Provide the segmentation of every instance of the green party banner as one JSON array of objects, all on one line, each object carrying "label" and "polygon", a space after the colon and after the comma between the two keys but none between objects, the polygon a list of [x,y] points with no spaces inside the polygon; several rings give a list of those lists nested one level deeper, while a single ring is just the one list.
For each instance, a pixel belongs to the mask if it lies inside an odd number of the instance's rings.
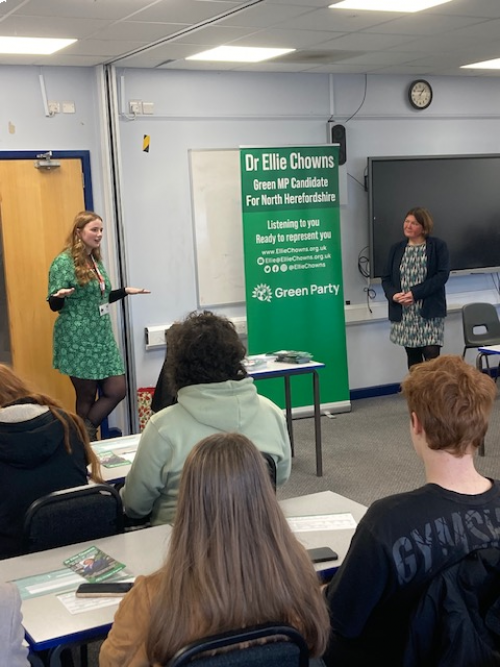
[{"label": "green party banner", "polygon": [[[310,352],[315,360],[326,363],[326,368],[321,373],[321,404],[349,401],[338,193],[338,146],[303,146],[298,147],[246,149],[241,150],[241,172],[247,321],[249,354],[257,354],[285,349]],[[309,376],[293,378],[293,403],[295,407],[312,404],[311,381]],[[269,380],[260,383],[259,390],[282,405],[282,383],[268,390]]]}]

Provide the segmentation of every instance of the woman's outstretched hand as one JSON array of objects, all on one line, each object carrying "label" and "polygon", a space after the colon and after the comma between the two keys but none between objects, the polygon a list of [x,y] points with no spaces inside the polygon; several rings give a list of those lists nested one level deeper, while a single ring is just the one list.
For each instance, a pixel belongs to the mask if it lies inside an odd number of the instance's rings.
[{"label": "woman's outstretched hand", "polygon": [[76,288],[63,288],[51,295],[51,296],[59,298],[65,298],[69,296],[74,293],[75,289]]},{"label": "woman's outstretched hand", "polygon": [[126,287],[125,290],[126,294],[129,295],[145,294],[149,294],[151,293],[149,289],[144,288]]}]

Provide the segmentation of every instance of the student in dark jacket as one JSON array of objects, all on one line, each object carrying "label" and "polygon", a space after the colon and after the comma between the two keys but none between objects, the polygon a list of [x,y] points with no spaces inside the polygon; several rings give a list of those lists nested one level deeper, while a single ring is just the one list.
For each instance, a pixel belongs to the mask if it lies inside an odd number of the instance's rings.
[{"label": "student in dark jacket", "polygon": [[12,557],[21,553],[23,524],[25,513],[33,501],[51,492],[87,484],[87,465],[91,466],[92,478],[101,483],[98,460],[91,448],[83,422],[79,417],[62,409],[56,401],[47,396],[35,392],[6,365],[0,363],[0,558]]},{"label": "student in dark jacket", "polygon": [[416,207],[407,212],[403,225],[404,240],[391,247],[382,284],[389,306],[389,319],[391,323],[391,342],[404,346],[407,354],[408,368],[417,363],[440,356],[440,349],[444,343],[444,319],[447,315],[445,285],[449,276],[449,255],[446,243],[440,239],[430,236],[433,229],[433,221],[429,212],[424,208]]},{"label": "student in dark jacket", "polygon": [[[359,523],[344,561],[326,589],[332,631],[325,658],[328,667],[365,667],[369,666],[402,667],[412,611],[436,574],[477,549],[498,548],[500,532],[500,482],[483,476],[475,467],[476,453],[488,429],[488,419],[497,393],[494,381],[457,356],[444,356],[414,366],[402,384],[409,410],[411,440],[425,467],[426,484],[420,488],[380,499],[373,503]],[[446,662],[449,667],[484,664],[477,653],[478,661]],[[425,660],[417,664],[426,667],[437,663]]]}]

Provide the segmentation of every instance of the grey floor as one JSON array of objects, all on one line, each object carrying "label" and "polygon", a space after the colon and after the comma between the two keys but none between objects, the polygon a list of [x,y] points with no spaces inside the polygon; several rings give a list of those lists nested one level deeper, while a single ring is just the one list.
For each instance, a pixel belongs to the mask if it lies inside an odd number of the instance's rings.
[{"label": "grey floor", "polygon": [[[315,473],[314,440],[314,424],[312,419],[294,420],[295,450],[291,478],[283,488],[278,490],[278,497],[282,499],[327,490],[331,490],[366,505],[381,497],[415,488],[425,482],[422,466],[414,451],[409,434],[409,418],[404,398],[399,395],[353,401],[351,412],[331,418],[325,416],[321,419],[324,475],[319,479]],[[500,478],[500,399],[496,399],[486,440],[486,457],[477,457],[477,467],[485,475],[496,478]],[[98,666],[98,645],[92,645],[90,667]]]}]

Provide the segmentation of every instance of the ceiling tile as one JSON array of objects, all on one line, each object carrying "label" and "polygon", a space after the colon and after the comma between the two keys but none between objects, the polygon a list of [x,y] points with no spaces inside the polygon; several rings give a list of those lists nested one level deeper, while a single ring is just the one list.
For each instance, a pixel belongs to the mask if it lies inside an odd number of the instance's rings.
[{"label": "ceiling tile", "polygon": [[102,56],[107,58],[120,55],[126,51],[141,48],[147,45],[147,42],[133,41],[124,42],[109,40],[104,41],[100,40],[89,39],[87,40],[80,40],[70,46],[66,47],[64,55],[75,56]]},{"label": "ceiling tile", "polygon": [[[175,40],[177,44],[204,45],[211,47],[218,45],[226,45],[254,34],[255,29],[251,28],[221,27],[217,26],[210,26],[201,30],[192,31],[185,35]],[[273,44],[271,46],[277,46]]]},{"label": "ceiling tile", "polygon": [[365,32],[356,32],[341,36],[330,40],[321,44],[321,48],[332,48],[369,51],[370,50],[378,51],[400,46],[406,44],[409,40],[407,36],[395,35],[383,35],[369,34]]},{"label": "ceiling tile", "polygon": [[[18,15],[24,15],[69,18],[111,20],[116,20],[133,15],[149,5],[154,4],[155,0],[32,0],[28,1],[24,0],[17,11]],[[7,0],[6,5],[11,5],[12,0]]]},{"label": "ceiling tile", "polygon": [[244,11],[241,7],[241,3],[234,3],[234,6],[230,6],[226,3],[202,2],[196,2],[196,0],[157,0],[136,14],[134,20],[149,22],[167,22],[174,21],[180,23],[186,23],[195,24],[224,14],[232,10]]},{"label": "ceiling tile", "polygon": [[112,24],[108,27],[103,28],[92,34],[96,39],[109,40],[119,40],[123,41],[130,40],[136,40],[140,34],[141,41],[148,42],[155,42],[183,30],[191,26],[185,24],[163,23],[140,23],[127,21]]},{"label": "ceiling tile", "polygon": [[4,36],[19,36],[32,37],[41,36],[57,38],[83,38],[91,35],[96,31],[107,24],[102,21],[86,19],[82,19],[75,21],[68,19],[52,17],[33,17],[12,15],[13,16],[0,19],[0,34]]},{"label": "ceiling tile", "polygon": [[360,12],[358,13],[327,9],[317,9],[294,19],[283,21],[281,27],[292,29],[325,30],[330,30],[340,32],[351,32],[374,26],[383,24],[395,18],[394,13],[380,12]]},{"label": "ceiling tile", "polygon": [[267,3],[264,5],[257,5],[220,21],[220,25],[227,25],[251,27],[268,27],[303,15],[313,10],[309,8],[293,5],[274,5]]},{"label": "ceiling tile", "polygon": [[[235,45],[261,47],[292,48],[298,49],[308,47],[313,48],[318,44],[326,40],[330,40],[336,33],[316,31],[298,30],[282,30],[278,28],[272,28],[254,33],[248,37],[244,37],[234,42]],[[338,33],[339,38],[344,33]]]}]

